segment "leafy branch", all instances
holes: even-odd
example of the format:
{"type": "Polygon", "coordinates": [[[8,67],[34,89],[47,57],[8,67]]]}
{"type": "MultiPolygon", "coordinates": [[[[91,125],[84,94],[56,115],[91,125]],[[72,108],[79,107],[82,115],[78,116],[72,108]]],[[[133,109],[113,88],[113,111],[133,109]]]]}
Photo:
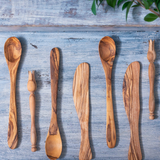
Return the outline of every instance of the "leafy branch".
{"type": "Polygon", "coordinates": [[[128,14],[131,7],[141,7],[152,12],[152,13],[147,14],[144,18],[145,21],[150,22],[151,22],[157,19],[158,18],[160,18],[160,0],[93,0],[92,6],[91,9],[94,15],[96,15],[97,6],[98,7],[103,3],[101,2],[106,1],[108,5],[112,7],[113,8],[118,7],[122,4],[123,4],[122,9],[123,10],[127,9],[126,10],[126,19],[127,21],[128,14]]]}

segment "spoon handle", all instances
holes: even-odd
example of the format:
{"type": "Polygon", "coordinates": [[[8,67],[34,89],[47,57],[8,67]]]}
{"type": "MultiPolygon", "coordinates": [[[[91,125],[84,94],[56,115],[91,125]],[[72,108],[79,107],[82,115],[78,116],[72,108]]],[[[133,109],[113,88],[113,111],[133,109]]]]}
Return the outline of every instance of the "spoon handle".
{"type": "Polygon", "coordinates": [[[33,152],[35,152],[37,150],[36,145],[37,138],[36,134],[35,119],[35,106],[36,108],[35,101],[35,95],[34,93],[37,87],[35,79],[35,72],[33,71],[34,72],[29,71],[28,74],[29,72],[29,77],[27,87],[30,93],[29,102],[30,106],[31,120],[31,135],[30,133],[32,147],[31,150],[33,152]]]}
{"type": "Polygon", "coordinates": [[[155,68],[154,63],[150,63],[149,67],[148,71],[149,69],[149,74],[150,88],[149,104],[149,108],[150,114],[149,119],[154,119],[154,116],[155,104],[154,89],[154,84],[155,72],[155,68]]]}
{"type": "Polygon", "coordinates": [[[60,57],[58,48],[53,48],[50,53],[50,64],[51,80],[51,91],[52,107],[52,112],[50,125],[49,130],[49,134],[52,135],[56,135],[57,133],[58,128],[57,119],[57,98],[58,88],[58,84],[59,68],[59,61],[60,57]]]}
{"type": "Polygon", "coordinates": [[[10,75],[10,81],[11,85],[10,96],[10,104],[9,117],[8,132],[8,145],[11,149],[15,149],[18,143],[18,137],[17,122],[17,117],[16,102],[16,77],[17,71],[12,72],[11,70],[10,75]]]}
{"type": "Polygon", "coordinates": [[[115,127],[114,114],[113,108],[112,95],[112,84],[111,79],[112,69],[111,67],[107,67],[106,70],[107,72],[106,77],[107,93],[106,91],[107,105],[107,119],[106,134],[107,144],[109,148],[114,148],[116,144],[116,131],[115,127]]]}
{"type": "Polygon", "coordinates": [[[31,93],[29,99],[30,108],[31,116],[31,136],[30,134],[31,138],[32,147],[31,151],[34,152],[37,150],[36,147],[36,141],[37,137],[36,134],[35,119],[35,97],[34,93],[31,93]]]}
{"type": "Polygon", "coordinates": [[[148,72],[150,84],[150,89],[149,104],[149,108],[150,114],[149,119],[154,119],[155,102],[154,91],[154,85],[155,73],[155,69],[154,62],[156,58],[155,45],[154,43],[156,42],[151,40],[149,42],[149,46],[147,55],[147,59],[148,59],[150,63],[149,65],[148,72]]]}

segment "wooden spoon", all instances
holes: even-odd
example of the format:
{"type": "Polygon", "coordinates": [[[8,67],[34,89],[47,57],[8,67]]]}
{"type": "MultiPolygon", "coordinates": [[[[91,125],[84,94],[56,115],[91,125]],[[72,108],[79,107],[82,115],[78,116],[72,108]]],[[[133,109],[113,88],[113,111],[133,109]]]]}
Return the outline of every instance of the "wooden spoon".
{"type": "Polygon", "coordinates": [[[34,152],[37,150],[36,145],[37,138],[36,134],[35,119],[35,106],[36,108],[35,99],[35,95],[34,93],[37,87],[35,77],[35,73],[33,70],[32,72],[30,71],[28,72],[29,76],[28,81],[27,88],[30,93],[29,102],[30,106],[31,120],[31,140],[32,146],[31,151],[34,152]]]}
{"type": "Polygon", "coordinates": [[[46,152],[46,156],[47,155],[49,159],[55,160],[59,158],[61,154],[62,150],[62,143],[61,138],[57,121],[57,101],[58,85],[59,67],[59,61],[60,57],[58,48],[53,48],[50,53],[50,63],[51,81],[51,89],[52,107],[52,112],[50,125],[48,133],[46,140],[45,148],[46,152]]]}
{"type": "Polygon", "coordinates": [[[107,36],[101,39],[99,43],[99,53],[102,64],[104,69],[106,80],[107,91],[106,95],[107,103],[107,108],[106,129],[106,138],[108,147],[111,148],[115,147],[116,143],[116,133],[114,117],[113,105],[112,98],[112,86],[111,79],[113,63],[115,56],[116,52],[116,48],[115,43],[113,39],[107,36]]]}
{"type": "Polygon", "coordinates": [[[10,39],[9,37],[5,43],[4,47],[4,51],[5,57],[7,63],[10,75],[10,81],[11,85],[10,92],[10,104],[9,117],[8,134],[8,145],[11,149],[15,149],[18,143],[18,139],[17,124],[17,118],[16,101],[16,79],[17,71],[19,64],[21,56],[22,49],[20,41],[15,37],[10,37],[10,39]]]}
{"type": "Polygon", "coordinates": [[[155,71],[155,67],[154,62],[156,58],[155,48],[154,47],[154,43],[155,41],[150,40],[149,43],[149,47],[147,55],[147,57],[150,63],[149,65],[148,72],[150,84],[150,89],[149,104],[149,108],[150,114],[149,119],[153,120],[154,118],[155,102],[154,91],[154,87],[155,71]]]}
{"type": "Polygon", "coordinates": [[[89,137],[89,65],[86,63],[81,63],[77,68],[74,75],[73,84],[73,97],[75,106],[78,116],[80,122],[81,130],[81,142],[79,156],[79,160],[88,160],[92,159],[92,154],[90,146],[89,137]]]}
{"type": "Polygon", "coordinates": [[[131,160],[140,160],[142,159],[142,155],[141,150],[139,139],[139,119],[140,109],[139,90],[139,82],[140,70],[140,66],[139,62],[132,62],[128,67],[125,74],[123,84],[123,96],[124,104],[127,116],[130,124],[130,128],[131,134],[129,150],[128,155],[128,159],[131,160]]]}

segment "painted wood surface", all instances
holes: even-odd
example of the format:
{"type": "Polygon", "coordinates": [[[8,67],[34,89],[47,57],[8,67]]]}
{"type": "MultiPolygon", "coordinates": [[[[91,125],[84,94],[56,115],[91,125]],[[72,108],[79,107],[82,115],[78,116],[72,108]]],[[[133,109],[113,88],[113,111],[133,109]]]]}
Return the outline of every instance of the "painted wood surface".
{"type": "Polygon", "coordinates": [[[99,7],[97,12],[97,16],[94,16],[91,11],[91,8],[93,0],[57,0],[59,1],[51,0],[35,0],[37,1],[29,0],[24,1],[20,0],[0,0],[1,4],[0,9],[0,26],[20,25],[29,26],[27,25],[36,26],[44,26],[44,25],[48,26],[65,25],[65,26],[70,25],[95,25],[126,26],[132,26],[130,25],[139,26],[149,26],[153,25],[156,26],[160,26],[160,19],[157,20],[151,23],[146,22],[143,20],[145,15],[150,12],[142,8],[132,8],[129,13],[128,17],[128,21],[126,23],[125,17],[126,11],[122,11],[121,6],[115,9],[111,8],[105,3],[99,7]]]}
{"type": "Polygon", "coordinates": [[[66,160],[78,159],[81,139],[81,131],[73,100],[72,87],[75,70],[80,63],[85,62],[90,63],[90,114],[89,135],[93,157],[97,160],[104,160],[108,159],[119,160],[127,160],[128,156],[128,151],[130,140],[130,129],[123,102],[122,89],[124,74],[129,64],[134,61],[139,61],[141,66],[140,83],[140,101],[141,105],[140,124],[140,141],[142,148],[142,154],[145,160],[158,160],[160,147],[160,113],[159,109],[160,101],[160,53],[160,33],[156,31],[147,32],[143,31],[116,31],[94,32],[87,32],[82,32],[0,32],[0,90],[0,96],[1,100],[0,107],[0,126],[1,130],[0,143],[0,159],[21,160],[37,159],[42,160],[48,159],[45,153],[45,142],[49,127],[51,116],[51,93],[50,70],[50,50],[54,47],[60,48],[60,63],[57,110],[58,123],[62,139],[63,147],[62,154],[60,158],[66,160]],[[4,44],[7,38],[13,36],[17,37],[22,45],[22,55],[17,75],[17,91],[16,95],[17,99],[18,130],[19,140],[18,148],[12,150],[8,147],[7,140],[10,92],[10,77],[4,55],[4,44]],[[117,138],[117,143],[115,148],[109,149],[106,143],[106,89],[105,76],[98,52],[98,46],[100,39],[105,36],[109,36],[113,38],[116,44],[117,51],[113,67],[112,79],[113,101],[117,138]],[[36,118],[35,116],[37,135],[37,152],[31,152],[30,133],[30,126],[31,122],[29,104],[28,98],[30,94],[27,89],[28,75],[28,70],[35,70],[37,89],[35,93],[36,101],[36,118]],[[155,118],[153,121],[149,120],[149,111],[148,107],[149,97],[149,83],[148,70],[149,62],[146,55],[148,50],[148,39],[155,39],[155,49],[157,56],[155,62],[155,103],[156,101],[155,118]]]}

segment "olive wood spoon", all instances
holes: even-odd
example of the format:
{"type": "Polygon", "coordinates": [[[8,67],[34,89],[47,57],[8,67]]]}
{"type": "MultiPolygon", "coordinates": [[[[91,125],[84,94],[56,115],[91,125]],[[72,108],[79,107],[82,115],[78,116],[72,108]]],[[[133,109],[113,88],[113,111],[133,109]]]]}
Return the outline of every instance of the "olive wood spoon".
{"type": "Polygon", "coordinates": [[[81,142],[79,154],[79,160],[88,160],[92,159],[92,154],[90,146],[89,137],[89,64],[85,63],[81,63],[77,68],[74,75],[73,84],[73,97],[75,106],[78,116],[81,128],[81,142]]]}
{"type": "Polygon", "coordinates": [[[139,62],[132,62],[128,67],[125,74],[123,84],[123,99],[126,112],[130,125],[130,133],[131,131],[130,138],[130,144],[128,154],[128,160],[140,160],[142,159],[142,155],[141,150],[139,139],[139,119],[140,109],[139,90],[139,82],[140,70],[140,66],[139,62]]]}
{"type": "Polygon", "coordinates": [[[115,43],[113,39],[107,36],[101,39],[99,43],[99,53],[100,57],[104,70],[105,73],[107,90],[106,94],[107,104],[107,109],[106,128],[106,136],[107,144],[109,148],[114,148],[116,144],[116,133],[114,117],[113,105],[112,98],[112,84],[111,79],[113,63],[115,56],[116,52],[116,48],[115,43]]]}
{"type": "Polygon", "coordinates": [[[154,91],[154,87],[155,71],[155,67],[154,62],[156,58],[155,48],[154,47],[154,43],[155,41],[150,40],[149,43],[149,47],[147,55],[147,57],[150,63],[149,65],[148,72],[149,79],[150,85],[150,89],[149,104],[149,108],[150,114],[149,119],[153,120],[154,118],[155,102],[154,91]]]}
{"type": "Polygon", "coordinates": [[[33,70],[32,72],[30,71],[28,72],[29,76],[28,81],[27,88],[30,93],[29,102],[30,106],[31,120],[31,134],[30,134],[32,147],[31,150],[33,152],[35,152],[37,150],[36,145],[37,138],[36,134],[35,119],[35,109],[36,105],[35,102],[35,95],[34,93],[37,87],[35,77],[35,73],[33,70]]]}
{"type": "Polygon", "coordinates": [[[20,41],[15,37],[10,37],[10,39],[9,37],[5,43],[4,47],[4,51],[5,57],[7,63],[10,75],[10,82],[11,86],[10,91],[10,102],[9,117],[8,134],[8,145],[11,149],[15,149],[18,143],[18,138],[17,121],[17,117],[16,100],[16,79],[17,71],[19,64],[21,56],[22,49],[20,41]]]}
{"type": "Polygon", "coordinates": [[[59,158],[61,154],[62,150],[62,142],[61,138],[57,121],[57,101],[58,85],[59,67],[59,63],[60,57],[58,48],[53,48],[50,53],[50,63],[51,81],[51,90],[52,108],[52,112],[50,124],[49,129],[46,140],[45,148],[46,154],[47,155],[49,159],[55,160],[59,158]]]}

